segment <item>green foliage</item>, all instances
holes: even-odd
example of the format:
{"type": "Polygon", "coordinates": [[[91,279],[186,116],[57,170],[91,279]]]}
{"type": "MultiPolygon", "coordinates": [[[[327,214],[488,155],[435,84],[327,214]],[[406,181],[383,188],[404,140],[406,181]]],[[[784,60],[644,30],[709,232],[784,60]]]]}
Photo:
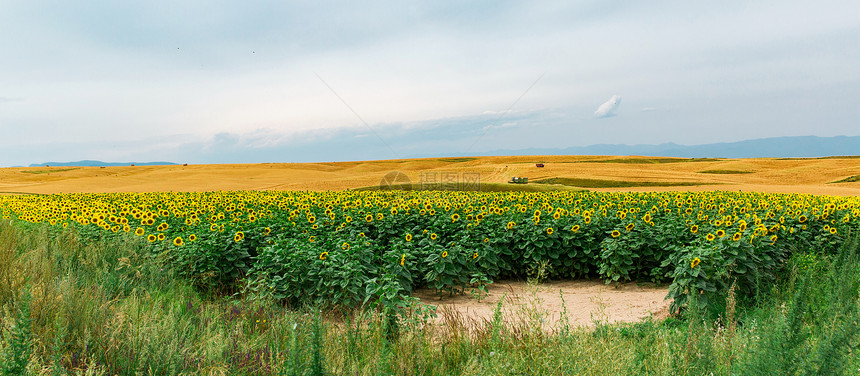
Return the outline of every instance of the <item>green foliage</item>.
{"type": "Polygon", "coordinates": [[[843,179],[837,181],[831,182],[834,183],[841,183],[852,182],[856,182],[860,181],[860,175],[852,175],[854,176],[847,177],[843,179]]]}
{"type": "MultiPolygon", "coordinates": [[[[492,320],[484,325],[451,320],[432,326],[418,318],[417,307],[403,300],[400,272],[388,266],[377,278],[364,310],[289,310],[271,300],[257,300],[241,293],[229,299],[202,293],[191,285],[194,280],[181,278],[138,241],[119,238],[84,243],[75,241],[75,232],[38,225],[0,223],[0,244],[13,250],[9,269],[16,273],[0,277],[24,281],[7,300],[0,321],[8,324],[2,333],[2,367],[9,367],[15,328],[21,332],[22,355],[13,372],[108,375],[163,374],[303,375],[315,374],[394,375],[627,374],[682,375],[809,374],[851,375],[860,367],[856,349],[860,336],[857,329],[860,288],[860,265],[856,240],[844,242],[834,254],[811,249],[795,252],[780,265],[784,276],[761,282],[759,299],[739,301],[737,321],[726,311],[715,317],[695,302],[702,294],[690,296],[690,308],[666,320],[621,324],[602,323],[596,328],[570,328],[561,321],[544,331],[539,320],[548,312],[511,310],[502,315],[502,304],[497,304],[492,320]],[[402,301],[404,309],[393,336],[385,306],[396,308],[402,301]]],[[[415,253],[424,234],[393,248],[400,239],[385,245],[387,252],[415,253]]],[[[551,217],[544,214],[539,224],[528,231],[544,231],[551,217]]],[[[624,230],[629,217],[601,231],[624,230]]],[[[683,236],[694,245],[698,237],[686,230],[683,236]]],[[[717,254],[712,254],[695,266],[704,268],[717,254]]]]}
{"type": "Polygon", "coordinates": [[[1,337],[9,343],[0,354],[0,375],[7,376],[15,376],[24,374],[30,361],[30,358],[33,352],[33,344],[32,321],[30,309],[31,297],[28,286],[21,293],[20,298],[15,306],[16,313],[14,321],[11,328],[2,328],[5,335],[1,337]]]}

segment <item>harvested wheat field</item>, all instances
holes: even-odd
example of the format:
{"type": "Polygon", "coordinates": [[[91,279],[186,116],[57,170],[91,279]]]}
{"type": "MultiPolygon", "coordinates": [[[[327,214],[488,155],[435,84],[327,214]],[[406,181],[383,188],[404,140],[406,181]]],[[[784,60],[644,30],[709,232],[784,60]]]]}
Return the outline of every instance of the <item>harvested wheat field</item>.
{"type": "Polygon", "coordinates": [[[98,167],[41,167],[0,169],[0,192],[13,193],[128,192],[161,191],[266,190],[339,190],[378,186],[387,174],[394,171],[402,172],[415,187],[432,182],[479,180],[481,184],[497,187],[515,177],[529,177],[528,186],[544,189],[584,189],[606,191],[664,191],[668,190],[707,191],[715,190],[821,194],[847,196],[860,195],[860,157],[842,157],[782,159],[706,159],[587,156],[516,156],[512,157],[473,157],[318,163],[288,163],[98,167]],[[536,163],[543,163],[545,167],[535,167],[536,163]]]}

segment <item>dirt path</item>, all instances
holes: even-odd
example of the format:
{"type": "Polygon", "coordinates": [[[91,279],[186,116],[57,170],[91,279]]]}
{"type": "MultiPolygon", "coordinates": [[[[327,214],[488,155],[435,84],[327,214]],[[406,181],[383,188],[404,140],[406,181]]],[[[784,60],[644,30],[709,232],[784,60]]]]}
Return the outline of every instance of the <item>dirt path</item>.
{"type": "Polygon", "coordinates": [[[600,281],[573,281],[553,282],[536,285],[515,281],[504,281],[494,283],[488,286],[489,295],[480,301],[469,294],[439,297],[433,290],[422,289],[414,293],[422,302],[435,305],[440,313],[436,321],[443,321],[445,315],[454,315],[469,323],[479,324],[492,319],[495,307],[504,296],[505,301],[502,310],[504,319],[508,324],[535,319],[543,321],[545,330],[555,328],[565,307],[571,327],[591,327],[596,322],[606,323],[619,322],[635,322],[650,316],[657,320],[668,316],[670,301],[664,299],[668,291],[668,286],[655,287],[650,284],[629,283],[617,285],[607,285],[600,281]]]}

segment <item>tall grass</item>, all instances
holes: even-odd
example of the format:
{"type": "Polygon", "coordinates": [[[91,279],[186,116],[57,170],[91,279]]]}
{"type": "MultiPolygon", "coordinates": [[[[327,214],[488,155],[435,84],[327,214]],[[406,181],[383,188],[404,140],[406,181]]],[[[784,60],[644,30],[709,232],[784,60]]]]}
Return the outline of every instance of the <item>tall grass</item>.
{"type": "Polygon", "coordinates": [[[217,296],[196,290],[162,261],[164,256],[148,254],[136,239],[119,236],[83,244],[74,232],[8,222],[0,222],[0,370],[1,374],[185,375],[466,375],[557,374],[588,375],[640,374],[645,375],[856,374],[860,366],[856,352],[858,341],[860,270],[857,241],[845,246],[838,255],[796,254],[785,264],[786,277],[773,286],[763,286],[763,297],[744,307],[730,292],[723,314],[716,319],[707,312],[691,309],[682,317],[623,324],[598,323],[593,328],[572,328],[566,324],[546,330],[547,313],[539,306],[523,308],[516,317],[504,316],[500,304],[491,320],[478,321],[449,310],[439,312],[440,320],[430,324],[419,319],[400,321],[396,335],[391,335],[389,318],[375,311],[321,312],[310,307],[292,309],[242,296],[217,296]]]}

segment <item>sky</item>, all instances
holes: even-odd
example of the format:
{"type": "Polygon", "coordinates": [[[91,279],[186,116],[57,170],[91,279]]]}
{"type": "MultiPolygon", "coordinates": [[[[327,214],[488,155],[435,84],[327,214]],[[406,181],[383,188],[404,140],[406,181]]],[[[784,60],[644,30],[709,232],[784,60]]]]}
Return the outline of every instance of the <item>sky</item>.
{"type": "Polygon", "coordinates": [[[239,163],[336,161],[481,154],[499,150],[566,147],[599,144],[656,144],[669,142],[692,145],[782,136],[860,136],[860,3],[856,1],[584,1],[314,1],[22,1],[0,0],[0,147],[0,166],[91,159],[114,162],[239,163]]]}

